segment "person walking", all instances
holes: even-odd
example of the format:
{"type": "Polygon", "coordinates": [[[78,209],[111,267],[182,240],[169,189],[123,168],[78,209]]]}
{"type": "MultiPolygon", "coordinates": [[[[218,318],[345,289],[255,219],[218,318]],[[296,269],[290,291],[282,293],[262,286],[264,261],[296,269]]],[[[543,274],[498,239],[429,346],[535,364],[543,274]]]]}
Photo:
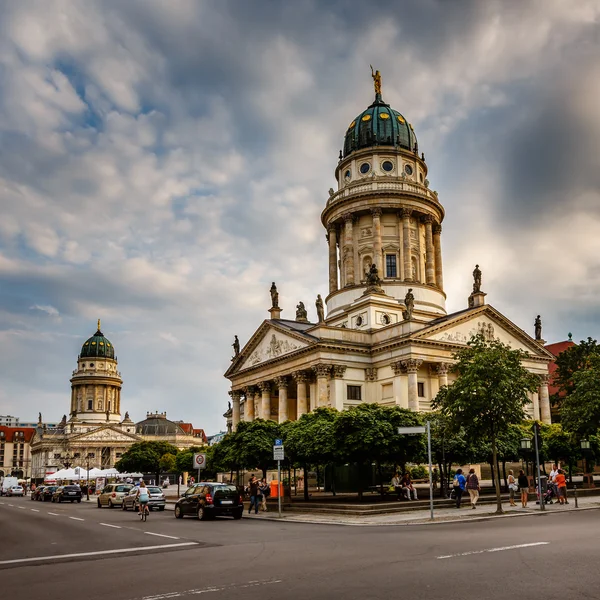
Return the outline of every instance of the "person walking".
{"type": "Polygon", "coordinates": [[[456,508],[460,510],[461,504],[462,496],[464,492],[466,484],[466,480],[464,476],[461,467],[456,471],[453,483],[453,489],[455,494],[456,504],[456,508]]]}
{"type": "Polygon", "coordinates": [[[520,469],[518,477],[518,485],[520,490],[522,507],[524,508],[527,507],[529,487],[529,482],[527,477],[522,469],[520,469]]]}
{"type": "Polygon", "coordinates": [[[472,509],[476,509],[477,502],[479,498],[480,487],[478,477],[476,473],[474,468],[471,468],[467,477],[466,482],[466,487],[468,491],[470,498],[472,509]]]}
{"type": "Polygon", "coordinates": [[[253,506],[255,509],[255,514],[258,514],[259,502],[259,482],[257,478],[252,474],[249,481],[250,499],[250,503],[248,513],[249,514],[251,513],[253,506]]]}
{"type": "Polygon", "coordinates": [[[262,478],[259,484],[259,491],[261,503],[261,512],[267,512],[267,498],[269,491],[269,486],[266,480],[266,478],[262,478]]]}
{"type": "Polygon", "coordinates": [[[567,484],[565,475],[562,469],[558,469],[558,470],[554,478],[555,483],[557,487],[559,505],[568,504],[567,497],[567,484]]]}
{"type": "Polygon", "coordinates": [[[518,488],[517,484],[515,479],[513,470],[509,470],[509,474],[507,480],[509,492],[509,500],[510,506],[517,506],[514,500],[515,492],[518,488]]]}

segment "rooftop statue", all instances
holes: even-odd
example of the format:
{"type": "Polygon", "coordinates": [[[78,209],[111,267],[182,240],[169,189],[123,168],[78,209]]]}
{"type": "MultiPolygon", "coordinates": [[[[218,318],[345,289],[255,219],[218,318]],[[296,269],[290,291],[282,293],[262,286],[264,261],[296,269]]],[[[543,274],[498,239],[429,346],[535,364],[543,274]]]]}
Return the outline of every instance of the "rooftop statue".
{"type": "Polygon", "coordinates": [[[473,293],[476,293],[481,292],[482,274],[481,270],[479,269],[479,265],[476,265],[476,266],[473,272],[474,283],[473,284],[473,293]]]}
{"type": "Polygon", "coordinates": [[[299,321],[303,321],[307,320],[307,311],[302,301],[300,301],[296,308],[296,320],[299,321]]]}
{"type": "Polygon", "coordinates": [[[538,314],[534,322],[535,330],[535,339],[539,341],[540,340],[542,340],[542,325],[541,316],[539,315],[538,314]]]}
{"type": "Polygon", "coordinates": [[[372,77],[374,81],[374,87],[376,95],[381,95],[382,82],[381,75],[379,70],[374,70],[372,66],[373,65],[370,65],[372,73],[372,77]]]}
{"type": "Polygon", "coordinates": [[[409,288],[404,301],[406,308],[406,310],[402,312],[404,320],[409,320],[412,318],[412,314],[414,309],[414,296],[412,292],[413,288],[409,288]]]}
{"type": "Polygon", "coordinates": [[[278,300],[279,296],[275,282],[272,282],[272,287],[271,285],[270,291],[272,303],[272,308],[278,308],[278,300]]]}
{"type": "Polygon", "coordinates": [[[237,335],[234,335],[234,341],[232,345],[232,346],[234,350],[234,357],[236,357],[239,355],[240,351],[240,344],[237,335]]]}
{"type": "Polygon", "coordinates": [[[318,294],[315,304],[317,310],[318,320],[319,323],[324,322],[325,318],[324,317],[324,306],[323,301],[320,294],[318,294]]]}

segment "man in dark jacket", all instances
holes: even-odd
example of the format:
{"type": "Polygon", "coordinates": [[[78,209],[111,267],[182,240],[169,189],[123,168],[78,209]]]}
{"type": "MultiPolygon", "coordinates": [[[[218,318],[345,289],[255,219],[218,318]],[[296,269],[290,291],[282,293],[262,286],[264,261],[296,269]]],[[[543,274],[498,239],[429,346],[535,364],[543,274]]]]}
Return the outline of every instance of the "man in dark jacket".
{"type": "Polygon", "coordinates": [[[250,495],[250,504],[248,514],[250,514],[254,506],[256,515],[258,513],[259,503],[259,480],[252,474],[249,481],[250,495]]]}

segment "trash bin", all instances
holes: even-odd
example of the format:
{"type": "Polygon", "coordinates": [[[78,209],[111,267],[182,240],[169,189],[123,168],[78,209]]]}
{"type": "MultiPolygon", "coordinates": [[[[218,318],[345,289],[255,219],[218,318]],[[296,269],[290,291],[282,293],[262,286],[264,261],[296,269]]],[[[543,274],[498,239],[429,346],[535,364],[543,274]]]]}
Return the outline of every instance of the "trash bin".
{"type": "Polygon", "coordinates": [[[541,486],[542,494],[546,494],[548,487],[548,480],[547,476],[543,475],[540,475],[540,482],[541,486]]]}
{"type": "Polygon", "coordinates": [[[283,492],[283,484],[273,479],[270,483],[270,497],[278,498],[278,489],[279,491],[279,496],[283,497],[284,493],[283,492]]]}

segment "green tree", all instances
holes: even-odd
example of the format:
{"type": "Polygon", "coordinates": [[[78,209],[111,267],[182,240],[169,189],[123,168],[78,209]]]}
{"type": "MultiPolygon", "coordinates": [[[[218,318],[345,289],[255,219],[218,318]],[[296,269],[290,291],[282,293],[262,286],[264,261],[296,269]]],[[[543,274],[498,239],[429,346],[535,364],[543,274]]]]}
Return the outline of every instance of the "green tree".
{"type": "MultiPolygon", "coordinates": [[[[596,433],[600,427],[600,354],[590,353],[581,367],[572,373],[572,383],[566,396],[562,399],[561,410],[561,421],[565,430],[587,437],[596,433]]],[[[567,352],[575,347],[571,347],[567,352]]]]}
{"type": "Polygon", "coordinates": [[[155,475],[157,481],[159,481],[161,469],[160,461],[163,456],[167,454],[178,455],[178,449],[167,442],[157,441],[142,441],[134,444],[128,449],[116,463],[115,466],[120,472],[134,472],[151,473],[155,475]]]}
{"type": "Polygon", "coordinates": [[[556,365],[553,382],[558,388],[558,393],[553,396],[552,400],[554,404],[560,407],[565,399],[575,390],[574,374],[588,366],[588,359],[592,356],[596,356],[600,355],[600,347],[596,341],[589,336],[587,340],[583,340],[578,344],[570,347],[559,354],[555,361],[556,365]]]}
{"type": "MultiPolygon", "coordinates": [[[[238,465],[248,469],[260,468],[265,478],[268,468],[274,465],[273,456],[273,450],[274,440],[279,437],[280,433],[279,425],[271,420],[256,419],[250,422],[240,422],[237,429],[228,442],[232,446],[227,456],[238,465]]],[[[224,444],[225,439],[220,444],[224,444]]]]}
{"type": "MultiPolygon", "coordinates": [[[[530,401],[527,392],[534,392],[539,384],[539,379],[524,368],[521,361],[528,356],[524,351],[512,349],[498,340],[485,340],[483,336],[478,335],[471,338],[466,348],[459,350],[454,357],[456,362],[451,369],[457,374],[457,378],[450,386],[442,388],[434,400],[434,408],[440,409],[443,414],[453,419],[457,427],[462,426],[470,439],[490,442],[493,465],[498,465],[498,447],[500,438],[508,432],[510,426],[519,424],[526,417],[524,408],[530,401]]],[[[499,478],[495,477],[495,483],[497,506],[497,513],[503,513],[499,478]]]]}
{"type": "Polygon", "coordinates": [[[172,473],[176,472],[176,455],[171,453],[166,453],[160,457],[159,462],[159,467],[162,473],[172,473]]]}

